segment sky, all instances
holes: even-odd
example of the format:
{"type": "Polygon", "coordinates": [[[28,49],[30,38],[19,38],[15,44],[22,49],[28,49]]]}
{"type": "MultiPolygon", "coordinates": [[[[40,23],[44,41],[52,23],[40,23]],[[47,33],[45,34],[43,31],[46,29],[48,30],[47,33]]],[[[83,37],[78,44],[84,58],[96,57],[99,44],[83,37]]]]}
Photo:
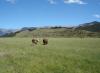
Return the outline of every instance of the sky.
{"type": "Polygon", "coordinates": [[[100,0],[0,0],[0,28],[13,28],[11,29],[26,27],[35,27],[52,26],[76,26],[80,24],[94,21],[100,21],[100,0]]]}

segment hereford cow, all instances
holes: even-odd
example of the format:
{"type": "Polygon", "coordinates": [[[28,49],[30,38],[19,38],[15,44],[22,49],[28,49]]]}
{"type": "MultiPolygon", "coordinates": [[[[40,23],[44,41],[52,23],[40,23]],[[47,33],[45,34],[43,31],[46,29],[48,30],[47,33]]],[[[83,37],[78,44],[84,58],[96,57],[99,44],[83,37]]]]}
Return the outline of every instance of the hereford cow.
{"type": "Polygon", "coordinates": [[[48,43],[48,39],[44,38],[43,41],[43,45],[47,45],[48,43]]]}
{"type": "Polygon", "coordinates": [[[38,40],[33,38],[32,41],[33,45],[38,43],[38,40]]]}

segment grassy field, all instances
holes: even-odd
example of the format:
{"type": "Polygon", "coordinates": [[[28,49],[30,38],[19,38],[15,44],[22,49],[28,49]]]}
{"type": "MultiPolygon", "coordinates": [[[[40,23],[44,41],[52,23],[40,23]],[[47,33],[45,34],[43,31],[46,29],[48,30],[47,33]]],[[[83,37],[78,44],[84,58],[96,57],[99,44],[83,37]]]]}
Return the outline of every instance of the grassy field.
{"type": "Polygon", "coordinates": [[[41,38],[40,41],[37,45],[33,47],[31,42],[31,38],[0,38],[0,73],[100,73],[100,38],[86,38],[82,39],[78,38],[49,38],[49,44],[45,46],[43,44],[42,46],[42,42],[41,38]]]}

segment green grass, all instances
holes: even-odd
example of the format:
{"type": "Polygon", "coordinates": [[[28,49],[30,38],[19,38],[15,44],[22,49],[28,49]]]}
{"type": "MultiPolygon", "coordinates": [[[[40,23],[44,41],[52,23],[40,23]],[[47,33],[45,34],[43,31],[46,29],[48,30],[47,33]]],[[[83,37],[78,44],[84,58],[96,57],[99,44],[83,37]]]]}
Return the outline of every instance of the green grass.
{"type": "Polygon", "coordinates": [[[33,47],[31,42],[31,38],[0,38],[0,73],[100,73],[100,38],[86,38],[82,39],[78,38],[49,38],[49,44],[45,46],[43,44],[42,46],[42,42],[41,38],[40,41],[37,45],[33,47]]]}

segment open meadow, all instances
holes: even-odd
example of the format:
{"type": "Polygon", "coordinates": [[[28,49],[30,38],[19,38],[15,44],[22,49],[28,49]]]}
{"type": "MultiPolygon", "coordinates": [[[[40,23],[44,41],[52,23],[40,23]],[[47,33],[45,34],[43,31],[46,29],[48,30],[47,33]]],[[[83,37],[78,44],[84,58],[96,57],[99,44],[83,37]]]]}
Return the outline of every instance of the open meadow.
{"type": "Polygon", "coordinates": [[[33,39],[31,38],[0,38],[0,73],[100,73],[100,38],[82,38],[84,39],[77,38],[49,38],[49,44],[47,45],[42,45],[42,40],[40,37],[39,40],[40,40],[38,44],[34,46],[33,47],[31,40],[33,39]]]}

